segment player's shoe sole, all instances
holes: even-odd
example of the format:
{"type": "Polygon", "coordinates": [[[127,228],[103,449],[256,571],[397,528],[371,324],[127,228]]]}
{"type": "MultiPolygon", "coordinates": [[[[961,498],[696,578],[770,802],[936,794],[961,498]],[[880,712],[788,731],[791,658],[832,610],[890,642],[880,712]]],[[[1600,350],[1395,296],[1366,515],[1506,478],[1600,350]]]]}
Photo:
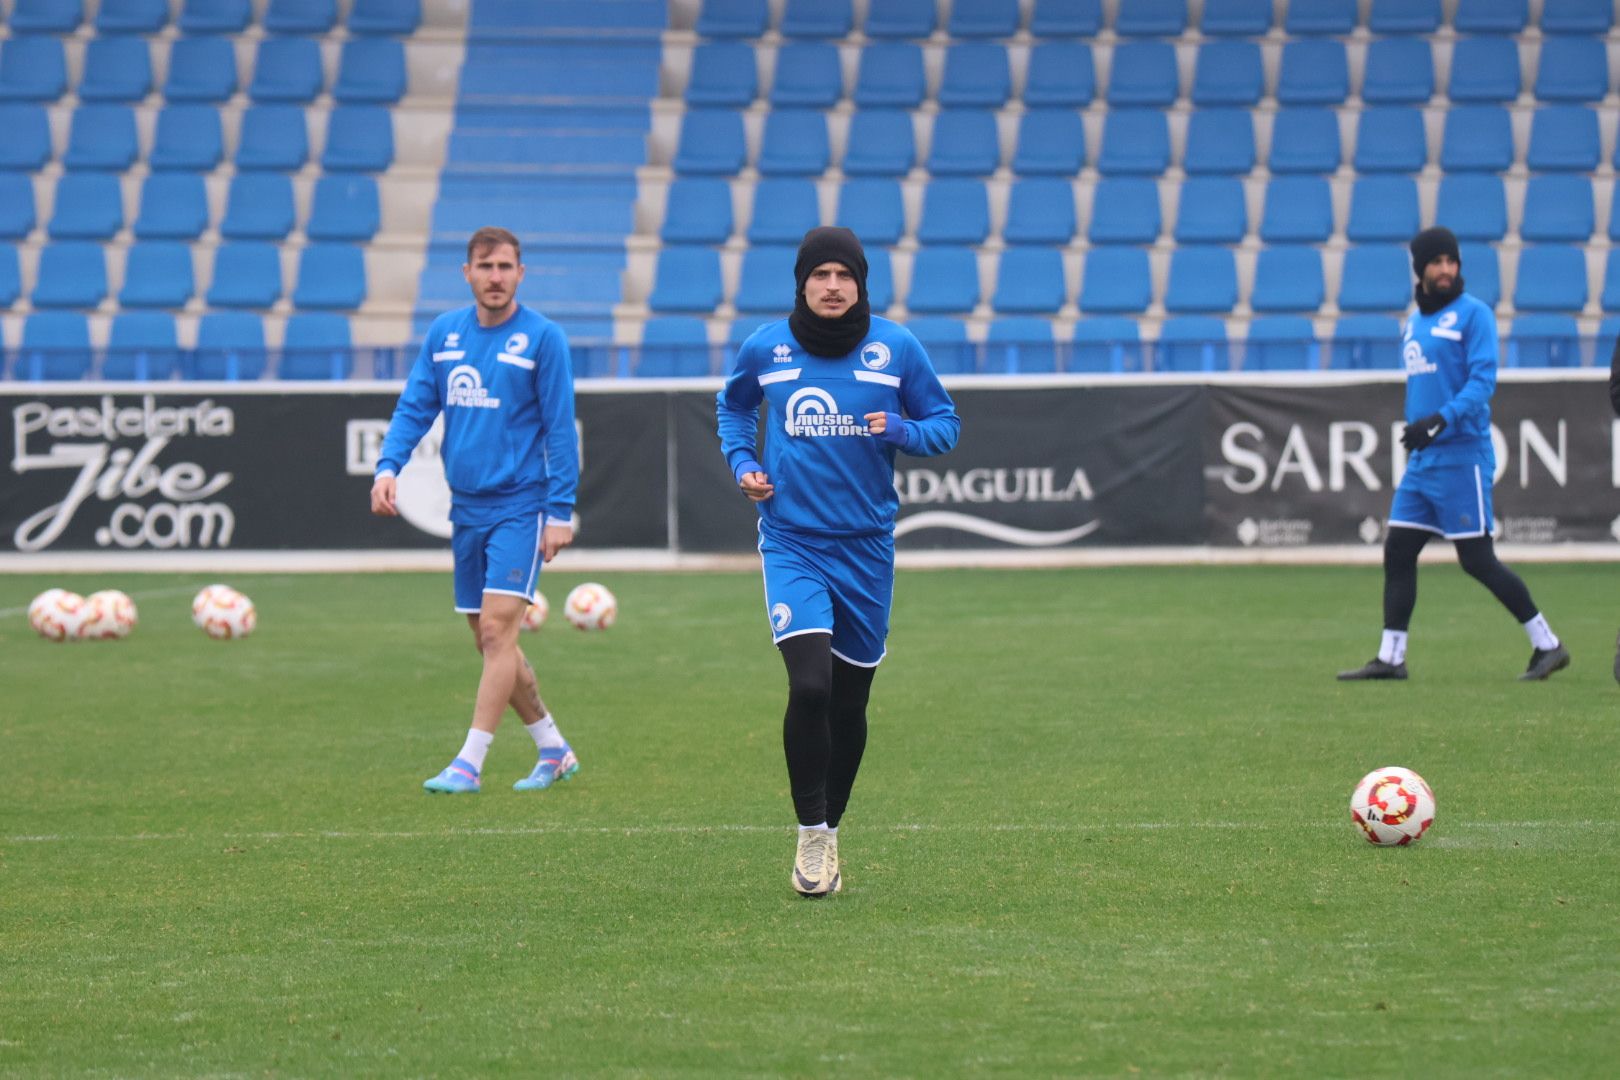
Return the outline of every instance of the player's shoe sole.
{"type": "Polygon", "coordinates": [[[1535,649],[1525,672],[1519,676],[1520,681],[1544,681],[1554,673],[1569,666],[1571,658],[1567,648],[1561,643],[1551,650],[1535,649]]]}
{"type": "Polygon", "coordinates": [[[457,758],[440,773],[424,782],[424,790],[431,794],[459,794],[478,793],[481,787],[478,770],[465,760],[457,758]]]}
{"type": "Polygon", "coordinates": [[[1391,664],[1377,658],[1375,658],[1360,668],[1338,673],[1337,677],[1338,681],[1403,680],[1409,678],[1405,663],[1391,664]]]}
{"type": "Polygon", "coordinates": [[[513,789],[517,791],[544,790],[556,783],[565,782],[578,773],[580,766],[577,758],[571,749],[565,749],[563,756],[559,758],[542,757],[529,776],[514,783],[513,789]]]}

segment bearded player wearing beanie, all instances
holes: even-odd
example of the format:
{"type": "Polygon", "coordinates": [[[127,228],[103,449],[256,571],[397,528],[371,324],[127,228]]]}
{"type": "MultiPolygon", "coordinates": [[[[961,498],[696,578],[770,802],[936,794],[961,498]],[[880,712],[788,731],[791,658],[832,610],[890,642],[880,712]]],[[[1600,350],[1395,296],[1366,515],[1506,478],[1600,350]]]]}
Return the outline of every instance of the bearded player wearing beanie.
{"type": "Polygon", "coordinates": [[[934,456],[955,447],[961,425],[924,348],[906,328],[869,312],[865,253],[853,231],[823,226],[807,232],[797,254],[792,315],[759,327],[742,345],[716,403],[722,452],[743,494],[757,505],[768,623],[787,670],[789,687],[783,734],[791,792],[800,828],[791,884],[803,896],[825,896],[843,888],[836,836],[864,750],[867,730],[866,707],[874,671],[884,655],[894,577],[895,453],[934,456]],[[761,404],[765,407],[766,446],[762,465],[756,443],[761,404]]]}
{"type": "Polygon", "coordinates": [[[1422,231],[1411,241],[1417,310],[1407,318],[1401,348],[1406,376],[1405,426],[1401,441],[1410,455],[1393,499],[1384,549],[1384,627],[1378,655],[1359,669],[1339,673],[1339,680],[1405,679],[1408,627],[1416,600],[1418,555],[1435,534],[1452,541],[1463,569],[1489,589],[1523,627],[1534,649],[1521,680],[1543,680],[1569,665],[1570,655],[1539,611],[1523,581],[1496,557],[1492,540],[1495,457],[1490,432],[1490,401],[1496,386],[1498,338],[1494,311],[1464,290],[1457,239],[1448,229],[1439,226],[1422,231]]]}

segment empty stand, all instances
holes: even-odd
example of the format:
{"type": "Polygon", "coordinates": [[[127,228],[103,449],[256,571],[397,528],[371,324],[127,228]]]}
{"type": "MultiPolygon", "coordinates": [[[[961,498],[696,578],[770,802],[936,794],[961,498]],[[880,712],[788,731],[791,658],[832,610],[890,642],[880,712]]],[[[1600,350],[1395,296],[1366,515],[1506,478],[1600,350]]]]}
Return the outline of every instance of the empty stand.
{"type": "Polygon", "coordinates": [[[319,46],[314,38],[296,37],[270,37],[261,41],[258,46],[252,79],[248,87],[249,98],[257,102],[309,103],[323,88],[323,76],[319,46]]]}
{"type": "Polygon", "coordinates": [[[138,145],[134,112],[129,106],[118,104],[86,104],[74,110],[70,130],[68,145],[63,157],[63,164],[67,169],[100,170],[121,172],[133,165],[138,153],[138,145]]]}
{"type": "Polygon", "coordinates": [[[153,308],[180,309],[194,296],[195,289],[190,246],[181,242],[156,240],[139,242],[130,247],[126,255],[123,286],[118,295],[119,304],[126,308],[153,308]]]}
{"type": "Polygon", "coordinates": [[[910,289],[905,301],[911,311],[929,314],[958,314],[971,312],[978,302],[980,290],[977,262],[974,252],[967,247],[940,247],[922,248],[913,259],[910,289]]]}
{"type": "Polygon", "coordinates": [[[658,254],[653,290],[647,302],[654,312],[708,312],[718,306],[722,298],[721,280],[718,253],[708,247],[664,247],[658,254]]]}
{"type": "Polygon", "coordinates": [[[1436,221],[1448,225],[1460,240],[1500,241],[1507,233],[1507,209],[1505,187],[1500,176],[1482,173],[1450,173],[1442,178],[1438,189],[1436,221]]]}
{"type": "Polygon", "coordinates": [[[1224,321],[1212,315],[1177,315],[1164,320],[1154,352],[1154,366],[1156,370],[1170,372],[1210,372],[1227,370],[1230,366],[1230,354],[1224,321]]]}
{"type": "Polygon", "coordinates": [[[1411,302],[1413,281],[1409,254],[1403,244],[1369,244],[1350,247],[1344,254],[1337,304],[1343,312],[1403,312],[1411,302]]]}
{"type": "Polygon", "coordinates": [[[1416,183],[1408,176],[1371,175],[1359,177],[1353,184],[1346,237],[1354,243],[1386,241],[1403,244],[1416,234],[1420,226],[1419,200],[1416,183]]]}
{"type": "Polygon", "coordinates": [[[84,378],[91,370],[92,360],[88,322],[83,314],[65,311],[44,311],[30,314],[24,322],[21,345],[16,367],[17,378],[29,380],[75,380],[84,378]]]}
{"type": "Polygon", "coordinates": [[[70,173],[62,176],[56,186],[53,211],[47,232],[53,240],[109,240],[122,228],[124,223],[119,177],[105,173],[70,173]]]}
{"type": "Polygon", "coordinates": [[[1000,44],[987,42],[966,42],[950,46],[946,53],[943,78],[938,95],[938,102],[945,107],[999,108],[1007,102],[1011,92],[1011,79],[1006,48],[1000,44]]]}
{"type": "Polygon", "coordinates": [[[1268,315],[1251,320],[1245,343],[1242,368],[1246,371],[1281,371],[1314,370],[1321,367],[1320,349],[1311,320],[1301,315],[1268,315]]]}
{"type": "Polygon", "coordinates": [[[856,177],[845,182],[840,189],[834,223],[849,228],[861,238],[870,258],[875,247],[879,249],[897,243],[906,231],[904,207],[900,184],[892,178],[856,177]]]}
{"type": "Polygon", "coordinates": [[[761,180],[755,190],[752,214],[747,232],[749,244],[798,244],[809,230],[820,224],[819,202],[814,182],[798,177],[768,177],[761,180]]]}
{"type": "Polygon", "coordinates": [[[1459,39],[1453,46],[1448,95],[1453,103],[1512,103],[1521,91],[1521,76],[1517,44],[1513,38],[1492,35],[1459,39]]]}
{"type": "Polygon", "coordinates": [[[1027,109],[1052,108],[1080,109],[1090,104],[1096,92],[1096,77],[1091,49],[1085,42],[1050,40],[1036,43],[1030,50],[1026,82],[1021,98],[1027,109]]]}
{"type": "Polygon", "coordinates": [[[0,102],[0,129],[7,133],[6,139],[0,141],[0,170],[37,171],[50,159],[52,154],[51,137],[47,114],[44,108],[36,104],[0,102]]]}
{"type": "Polygon", "coordinates": [[[1134,314],[1146,310],[1152,300],[1152,280],[1147,251],[1134,247],[1100,247],[1087,252],[1077,306],[1082,312],[1096,314],[1134,314]]]}
{"type": "Polygon", "coordinates": [[[979,245],[983,243],[989,233],[989,204],[985,185],[978,180],[962,178],[943,178],[930,183],[925,190],[922,214],[917,233],[917,240],[923,244],[979,245]]]}
{"type": "Polygon", "coordinates": [[[1172,253],[1168,285],[1164,299],[1165,309],[1173,313],[1226,313],[1236,306],[1238,298],[1236,268],[1232,252],[1225,247],[1202,246],[1179,247],[1172,253]]]}
{"type": "Polygon", "coordinates": [[[380,228],[380,201],[376,180],[368,176],[329,175],[320,177],[314,186],[310,216],[305,226],[306,235],[310,240],[370,241],[380,228]]]}
{"type": "Polygon", "coordinates": [[[221,244],[215,251],[211,282],[206,294],[207,303],[214,307],[266,309],[281,297],[283,290],[281,269],[278,251],[273,244],[260,241],[238,241],[221,244]]]}
{"type": "Polygon", "coordinates": [[[1331,173],[1339,168],[1341,157],[1341,141],[1336,118],[1331,110],[1318,108],[1279,109],[1274,116],[1268,164],[1273,173],[1331,173]]]}
{"type": "Polygon", "coordinates": [[[326,379],[339,380],[351,377],[353,365],[352,336],[348,319],[335,313],[319,312],[299,312],[289,317],[284,330],[280,362],[276,371],[280,378],[313,380],[326,379]]]}
{"type": "Polygon", "coordinates": [[[794,268],[796,247],[782,245],[765,246],[753,246],[745,253],[740,270],[739,283],[733,302],[738,311],[784,317],[793,306],[794,268]]]}
{"type": "Polygon", "coordinates": [[[927,161],[928,171],[939,176],[983,176],[995,171],[1000,159],[999,139],[994,113],[986,109],[965,109],[942,110],[935,118],[927,161]]]}
{"type": "Polygon", "coordinates": [[[1569,173],[1534,175],[1529,178],[1519,232],[1522,239],[1529,242],[1587,242],[1595,229],[1595,206],[1591,180],[1585,175],[1569,173]]]}
{"type": "Polygon", "coordinates": [[[102,377],[113,380],[154,381],[171,379],[180,371],[180,353],[174,317],[166,312],[148,311],[119,312],[111,321],[107,347],[102,369],[102,377]]]}
{"type": "Polygon", "coordinates": [[[63,308],[88,309],[96,307],[107,294],[106,266],[101,245],[80,240],[48,243],[40,251],[36,281],[29,300],[37,308],[63,308]]]}
{"type": "Polygon", "coordinates": [[[702,319],[690,316],[664,316],[648,320],[644,326],[642,339],[633,373],[641,377],[683,377],[709,375],[712,367],[706,324],[702,319]]]}
{"type": "Polygon", "coordinates": [[[1154,109],[1111,109],[1106,116],[1096,167],[1103,174],[1126,174],[1159,175],[1168,168],[1170,157],[1168,126],[1164,112],[1154,109]]]}
{"type": "Polygon", "coordinates": [[[1278,245],[1262,248],[1258,255],[1250,303],[1255,312],[1266,314],[1315,312],[1323,303],[1325,292],[1321,255],[1315,248],[1303,245],[1278,245]]]}
{"type": "Polygon", "coordinates": [[[1588,294],[1584,251],[1574,245],[1546,244],[1528,246],[1520,252],[1513,298],[1514,307],[1520,311],[1555,312],[1568,313],[1577,312],[1585,306],[1588,294]]]}
{"type": "MultiPolygon", "coordinates": [[[[1000,258],[996,288],[991,299],[991,306],[997,313],[1017,313],[1038,314],[1054,312],[1065,304],[1067,292],[1061,256],[1057,249],[1041,247],[1005,249],[1000,258]]],[[[1042,320],[1049,328],[1051,323],[1042,320]]]]}
{"type": "Polygon", "coordinates": [[[758,94],[758,77],[754,50],[746,43],[730,41],[707,41],[699,44],[693,53],[691,73],[686,86],[685,99],[690,107],[743,107],[752,102],[758,94]]]}
{"type": "Polygon", "coordinates": [[[1238,244],[1248,229],[1243,182],[1234,177],[1193,177],[1183,182],[1180,190],[1174,237],[1178,244],[1238,244]]]}
{"type": "Polygon", "coordinates": [[[835,104],[842,95],[841,65],[836,47],[825,42],[789,42],[781,47],[776,57],[775,74],[769,95],[771,106],[779,108],[826,109],[835,104]]]}
{"type": "Polygon", "coordinates": [[[916,109],[926,97],[926,87],[923,54],[920,46],[910,42],[879,42],[867,46],[861,51],[853,97],[855,105],[862,109],[885,108],[916,109]]]}
{"type": "Polygon", "coordinates": [[[1164,41],[1127,41],[1116,46],[1106,100],[1110,106],[1167,107],[1178,97],[1177,63],[1174,46],[1164,41]]]}
{"type": "Polygon", "coordinates": [[[1392,37],[1373,40],[1368,47],[1361,97],[1369,104],[1392,105],[1420,105],[1428,102],[1434,93],[1435,83],[1432,51],[1427,39],[1416,37],[1392,37]]]}
{"type": "Polygon", "coordinates": [[[825,115],[815,109],[774,109],[766,118],[758,166],[760,173],[767,175],[814,175],[823,172],[829,163],[830,153],[825,115]]]}
{"type": "Polygon", "coordinates": [[[153,170],[211,171],[222,161],[223,145],[221,125],[217,110],[203,105],[168,105],[158,113],[153,146],[147,162],[153,170]]]}
{"type": "Polygon", "coordinates": [[[1051,175],[1072,176],[1080,171],[1086,159],[1086,142],[1083,124],[1078,113],[1070,109],[1031,108],[1020,119],[1016,150],[1011,166],[1018,175],[1051,175]]]}
{"type": "Polygon", "coordinates": [[[279,173],[238,173],[230,182],[225,213],[219,225],[220,235],[226,239],[283,240],[292,231],[295,216],[293,187],[289,177],[279,173]]]}
{"type": "Polygon", "coordinates": [[[1259,231],[1261,239],[1269,243],[1325,243],[1334,229],[1331,188],[1325,177],[1280,175],[1270,180],[1265,190],[1262,219],[1259,231]]]}
{"type": "Polygon", "coordinates": [[[1162,219],[1157,185],[1153,180],[1133,177],[1106,177],[1098,183],[1093,195],[1087,236],[1092,244],[1152,244],[1161,232],[1162,219]]]}
{"type": "Polygon", "coordinates": [[[937,6],[934,0],[888,0],[881,4],[870,5],[862,30],[869,39],[921,39],[932,35],[937,23],[937,6]]]}
{"type": "Polygon", "coordinates": [[[1256,155],[1253,120],[1249,110],[1232,108],[1207,108],[1195,110],[1189,118],[1183,162],[1183,167],[1189,175],[1209,174],[1226,175],[1246,174],[1254,168],[1256,155]]]}
{"type": "Polygon", "coordinates": [[[188,378],[235,381],[260,379],[265,372],[267,353],[262,320],[256,313],[228,311],[207,313],[199,320],[196,349],[190,367],[184,373],[188,378]]]}
{"type": "Polygon", "coordinates": [[[1023,374],[1047,374],[1058,370],[1057,349],[1050,319],[1027,317],[1000,317],[991,323],[982,350],[984,357],[983,369],[984,373],[1023,374]]]}
{"type": "Polygon", "coordinates": [[[142,37],[97,36],[86,43],[82,76],[76,91],[82,102],[138,102],[151,91],[153,78],[149,47],[142,37]]]}
{"type": "Polygon", "coordinates": [[[936,371],[943,375],[971,373],[975,370],[975,349],[968,339],[965,325],[958,319],[945,316],[917,316],[908,320],[907,327],[924,347],[936,371]]]}
{"type": "Polygon", "coordinates": [[[855,114],[851,121],[846,152],[842,164],[843,172],[853,176],[900,176],[911,170],[916,158],[915,137],[911,118],[905,111],[895,110],[863,109],[855,114]]]}
{"type": "Polygon", "coordinates": [[[1204,0],[1199,26],[1202,33],[1209,36],[1257,37],[1266,34],[1271,27],[1273,14],[1271,0],[1204,0]]]}
{"type": "Polygon", "coordinates": [[[1196,106],[1252,106],[1258,103],[1264,92],[1264,83],[1261,53],[1257,43],[1250,41],[1215,40],[1201,45],[1197,53],[1191,97],[1196,106]]]}
{"type": "Polygon", "coordinates": [[[36,225],[36,211],[32,181],[27,175],[19,173],[0,172],[0,240],[16,240],[26,237],[36,225]]]}
{"type": "Polygon", "coordinates": [[[0,101],[54,101],[62,96],[66,89],[66,64],[62,42],[55,37],[39,34],[17,34],[0,41],[0,101]]]}
{"type": "Polygon", "coordinates": [[[1036,244],[1067,245],[1075,235],[1077,224],[1074,192],[1070,182],[1053,178],[1036,177],[1019,180],[1011,186],[1006,222],[1002,232],[1003,239],[1009,244],[1036,244]]]}
{"type": "Polygon", "coordinates": [[[779,29],[786,38],[841,38],[849,34],[853,27],[853,6],[850,0],[787,0],[779,29]]]}

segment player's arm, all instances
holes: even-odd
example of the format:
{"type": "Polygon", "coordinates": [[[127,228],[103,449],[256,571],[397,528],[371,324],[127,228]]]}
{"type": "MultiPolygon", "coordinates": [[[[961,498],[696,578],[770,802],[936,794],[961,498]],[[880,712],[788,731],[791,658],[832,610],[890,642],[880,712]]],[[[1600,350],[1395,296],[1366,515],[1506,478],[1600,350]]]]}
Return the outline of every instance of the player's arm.
{"type": "Polygon", "coordinates": [[[945,453],[954,448],[960,435],[960,420],[954,409],[954,403],[940,381],[925,350],[914,340],[906,346],[909,357],[900,386],[901,402],[905,415],[884,413],[867,415],[869,429],[873,435],[913,456],[932,456],[945,453]]]}
{"type": "Polygon", "coordinates": [[[371,512],[383,516],[397,516],[397,475],[442,408],[437,383],[432,371],[431,330],[414,364],[394,411],[379,455],[371,497],[371,512]]]}
{"type": "Polygon", "coordinates": [[[764,469],[758,460],[757,436],[759,408],[763,395],[754,367],[749,361],[751,339],[740,348],[726,382],[717,396],[717,428],[723,454],[741,490],[752,501],[759,502],[769,498],[774,490],[764,469]]]}
{"type": "Polygon", "coordinates": [[[1489,312],[1470,320],[1464,335],[1466,350],[1467,379],[1457,394],[1439,410],[1439,414],[1449,426],[1455,426],[1461,421],[1483,415],[1495,390],[1497,375],[1498,337],[1494,317],[1489,312]]]}
{"type": "Polygon", "coordinates": [[[579,466],[571,356],[567,340],[560,327],[552,324],[542,338],[537,354],[536,375],[548,476],[547,523],[541,542],[543,559],[548,562],[573,540],[572,518],[577,495],[579,466]]]}

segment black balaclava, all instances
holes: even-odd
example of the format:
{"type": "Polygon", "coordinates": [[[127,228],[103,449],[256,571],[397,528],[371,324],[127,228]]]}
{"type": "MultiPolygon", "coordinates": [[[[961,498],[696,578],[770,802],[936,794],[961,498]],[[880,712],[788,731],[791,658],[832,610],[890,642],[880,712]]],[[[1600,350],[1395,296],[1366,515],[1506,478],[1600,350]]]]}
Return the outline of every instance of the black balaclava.
{"type": "Polygon", "coordinates": [[[839,227],[818,227],[807,232],[798,250],[795,266],[796,290],[794,310],[789,317],[790,328],[795,338],[813,355],[826,358],[841,358],[853,352],[869,332],[871,315],[867,292],[868,265],[860,241],[850,229],[839,227]],[[803,293],[810,274],[818,265],[835,261],[849,269],[857,280],[858,298],[841,316],[831,319],[816,315],[808,306],[803,293]]]}
{"type": "Polygon", "coordinates": [[[1442,226],[1434,226],[1417,234],[1410,243],[1414,271],[1418,279],[1415,289],[1415,298],[1420,311],[1427,316],[1453,302],[1464,290],[1458,241],[1450,230],[1442,226]],[[1427,292],[1423,286],[1423,272],[1425,267],[1436,258],[1448,254],[1459,263],[1459,271],[1450,290],[1440,293],[1427,292]]]}

